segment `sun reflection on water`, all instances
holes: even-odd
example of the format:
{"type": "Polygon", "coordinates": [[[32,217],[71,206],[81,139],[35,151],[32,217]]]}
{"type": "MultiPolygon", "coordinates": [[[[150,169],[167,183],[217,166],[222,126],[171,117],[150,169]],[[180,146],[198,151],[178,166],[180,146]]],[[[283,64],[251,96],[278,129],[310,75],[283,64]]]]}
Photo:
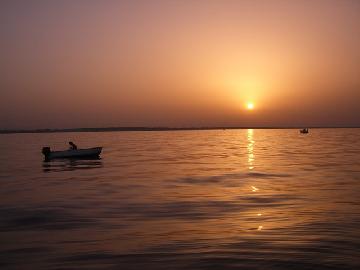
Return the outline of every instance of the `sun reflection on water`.
{"type": "MultiPolygon", "coordinates": [[[[254,148],[255,144],[254,137],[254,130],[252,129],[248,129],[247,132],[247,162],[248,170],[250,171],[254,170],[255,166],[254,167],[255,159],[254,148]]],[[[260,191],[259,190],[259,188],[253,185],[251,187],[251,191],[254,192],[260,191]]],[[[260,224],[257,228],[258,231],[261,231],[263,228],[262,224],[261,226],[260,224]]],[[[263,215],[260,212],[255,215],[260,218],[263,215]]]]}
{"type": "Polygon", "coordinates": [[[254,153],[254,143],[255,143],[253,139],[253,129],[248,129],[247,132],[247,144],[248,162],[248,168],[249,170],[253,170],[254,169],[254,165],[255,157],[253,151],[254,153]]]}

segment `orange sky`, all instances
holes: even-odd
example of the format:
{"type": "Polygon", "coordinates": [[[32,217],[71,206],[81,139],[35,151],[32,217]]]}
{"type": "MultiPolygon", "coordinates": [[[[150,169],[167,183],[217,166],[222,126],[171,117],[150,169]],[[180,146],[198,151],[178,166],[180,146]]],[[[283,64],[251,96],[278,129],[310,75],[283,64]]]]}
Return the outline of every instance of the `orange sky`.
{"type": "Polygon", "coordinates": [[[53,128],[121,126],[258,126],[360,126],[360,22],[360,2],[351,0],[284,1],[230,1],[53,1],[15,1],[0,2],[0,57],[0,128],[53,128]],[[253,102],[256,108],[250,112],[245,109],[247,102],[253,102]]]}

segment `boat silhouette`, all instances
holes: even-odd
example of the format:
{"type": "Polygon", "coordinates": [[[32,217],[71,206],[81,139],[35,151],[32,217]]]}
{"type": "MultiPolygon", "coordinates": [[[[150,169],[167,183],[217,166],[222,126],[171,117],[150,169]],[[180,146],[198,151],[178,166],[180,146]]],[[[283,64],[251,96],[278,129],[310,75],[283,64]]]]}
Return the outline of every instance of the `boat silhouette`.
{"type": "Polygon", "coordinates": [[[42,152],[45,158],[45,160],[57,159],[68,158],[78,159],[91,158],[95,158],[100,156],[102,149],[102,147],[98,147],[83,149],[72,149],[60,151],[51,151],[50,147],[42,147],[42,152]]]}

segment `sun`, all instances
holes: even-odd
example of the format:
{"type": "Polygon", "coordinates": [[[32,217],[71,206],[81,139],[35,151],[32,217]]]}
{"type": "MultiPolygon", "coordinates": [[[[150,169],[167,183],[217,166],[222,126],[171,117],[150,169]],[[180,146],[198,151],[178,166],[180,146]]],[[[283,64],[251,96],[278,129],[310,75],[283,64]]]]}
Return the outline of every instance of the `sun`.
{"type": "Polygon", "coordinates": [[[254,108],[254,103],[250,102],[249,101],[246,105],[247,110],[253,110],[254,108]]]}

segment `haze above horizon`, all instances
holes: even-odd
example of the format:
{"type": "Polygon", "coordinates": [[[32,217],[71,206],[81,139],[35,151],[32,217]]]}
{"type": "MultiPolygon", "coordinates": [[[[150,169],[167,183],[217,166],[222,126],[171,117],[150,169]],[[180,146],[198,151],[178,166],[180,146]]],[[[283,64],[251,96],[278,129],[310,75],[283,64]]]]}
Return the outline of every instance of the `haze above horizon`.
{"type": "Polygon", "coordinates": [[[122,126],[168,126],[172,127],[207,126],[250,126],[254,127],[323,126],[360,126],[360,75],[360,1],[340,1],[333,0],[297,1],[274,0],[232,1],[140,1],[15,1],[0,2],[0,57],[0,129],[24,129],[122,126]]]}

